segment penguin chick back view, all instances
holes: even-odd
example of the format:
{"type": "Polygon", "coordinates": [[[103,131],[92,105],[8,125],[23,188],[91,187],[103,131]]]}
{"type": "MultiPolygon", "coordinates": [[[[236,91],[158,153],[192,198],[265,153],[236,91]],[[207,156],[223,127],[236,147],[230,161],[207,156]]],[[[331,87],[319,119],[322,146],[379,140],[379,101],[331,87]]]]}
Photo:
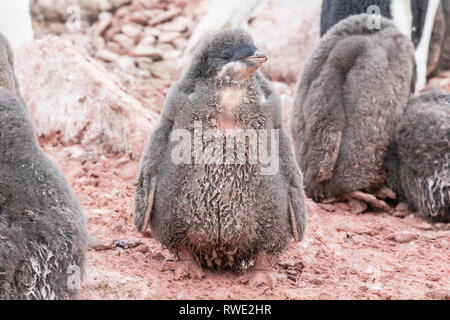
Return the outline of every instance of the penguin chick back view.
{"type": "Polygon", "coordinates": [[[338,23],[323,37],[318,47],[307,62],[304,71],[297,84],[290,120],[289,127],[294,139],[296,157],[304,174],[305,192],[314,199],[333,197],[356,191],[374,192],[385,184],[385,172],[383,163],[390,138],[393,134],[396,122],[403,109],[412,90],[414,63],[414,53],[412,43],[387,19],[381,18],[380,29],[373,29],[369,22],[370,16],[364,14],[350,17],[338,23]]]}
{"type": "Polygon", "coordinates": [[[301,172],[297,166],[290,141],[282,125],[281,109],[279,96],[272,86],[257,69],[268,59],[255,45],[248,33],[238,29],[223,30],[204,41],[195,54],[190,67],[181,79],[173,85],[168,95],[159,124],[152,134],[141,162],[137,183],[134,218],[138,229],[145,233],[148,222],[156,239],[186,261],[194,259],[203,267],[240,269],[243,264],[255,258],[256,268],[260,256],[275,256],[283,250],[292,236],[301,240],[305,226],[305,206],[301,172]],[[259,145],[260,154],[269,141],[273,161],[241,161],[240,156],[248,157],[251,148],[259,145]],[[174,150],[180,145],[178,138],[174,138],[180,131],[187,135],[187,149],[183,148],[185,159],[180,165],[173,162],[174,150]],[[255,134],[258,139],[247,144],[238,135],[243,132],[251,136],[255,134]],[[211,141],[216,147],[214,153],[207,152],[211,141]],[[241,154],[237,146],[241,143],[247,147],[241,154]],[[235,161],[222,161],[230,155],[235,161]],[[230,142],[235,145],[236,149],[227,147],[230,142]]]}
{"type": "Polygon", "coordinates": [[[411,98],[403,115],[398,122],[396,135],[391,152],[388,156],[388,182],[394,190],[405,198],[412,210],[417,210],[422,217],[431,221],[450,222],[450,95],[436,90],[431,90],[419,96],[411,98]]]}
{"type": "Polygon", "coordinates": [[[81,208],[60,171],[47,157],[38,145],[33,126],[24,101],[20,95],[13,67],[13,58],[7,38],[0,34],[0,300],[9,299],[69,299],[78,297],[78,291],[84,268],[86,237],[85,223],[81,208]]]}

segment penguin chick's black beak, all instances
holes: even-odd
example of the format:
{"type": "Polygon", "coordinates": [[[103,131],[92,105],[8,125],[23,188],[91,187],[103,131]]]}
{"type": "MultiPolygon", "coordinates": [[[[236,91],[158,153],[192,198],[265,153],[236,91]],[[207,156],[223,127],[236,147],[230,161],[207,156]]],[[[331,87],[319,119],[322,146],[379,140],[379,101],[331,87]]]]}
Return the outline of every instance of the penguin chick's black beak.
{"type": "Polygon", "coordinates": [[[268,60],[268,57],[262,50],[258,49],[250,56],[245,57],[243,60],[247,62],[252,66],[256,66],[259,67],[263,64],[268,60]]]}

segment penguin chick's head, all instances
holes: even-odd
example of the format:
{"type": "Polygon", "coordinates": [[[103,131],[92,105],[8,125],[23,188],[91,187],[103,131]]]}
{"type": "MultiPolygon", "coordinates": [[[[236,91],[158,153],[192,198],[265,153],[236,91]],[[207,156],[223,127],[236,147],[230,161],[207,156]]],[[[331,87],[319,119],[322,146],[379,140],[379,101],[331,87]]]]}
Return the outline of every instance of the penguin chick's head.
{"type": "Polygon", "coordinates": [[[15,92],[17,91],[17,82],[14,73],[14,62],[13,53],[10,44],[8,40],[4,35],[0,33],[0,87],[15,92]]]}
{"type": "Polygon", "coordinates": [[[193,60],[191,71],[195,72],[195,77],[213,78],[222,82],[239,84],[251,78],[259,67],[269,59],[260,49],[256,48],[250,35],[242,29],[227,29],[219,32],[205,40],[198,50],[193,60]]]}

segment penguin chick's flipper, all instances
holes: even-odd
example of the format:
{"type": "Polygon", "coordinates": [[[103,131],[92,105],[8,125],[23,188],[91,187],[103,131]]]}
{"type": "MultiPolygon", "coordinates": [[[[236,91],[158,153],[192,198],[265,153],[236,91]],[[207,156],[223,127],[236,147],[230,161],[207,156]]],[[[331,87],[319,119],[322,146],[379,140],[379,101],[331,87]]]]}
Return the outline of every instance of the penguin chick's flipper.
{"type": "Polygon", "coordinates": [[[140,232],[145,234],[149,225],[153,204],[156,186],[156,177],[153,177],[150,182],[150,186],[147,186],[147,180],[143,179],[136,184],[136,204],[140,203],[141,208],[137,211],[137,205],[135,211],[135,222],[137,227],[140,232]],[[136,213],[138,211],[143,213],[143,218],[137,216],[136,213]],[[140,222],[142,219],[142,225],[140,222]]]}
{"type": "Polygon", "coordinates": [[[318,170],[315,178],[315,182],[318,183],[331,179],[333,172],[339,153],[341,143],[342,131],[336,128],[325,128],[321,134],[321,139],[324,143],[322,146],[323,157],[318,165],[318,170]]]}
{"type": "MultiPolygon", "coordinates": [[[[289,202],[288,206],[289,210],[289,219],[293,236],[295,241],[301,241],[306,227],[306,205],[305,201],[306,197],[303,188],[303,176],[296,159],[293,150],[293,145],[282,124],[283,120],[280,107],[278,108],[267,108],[274,110],[276,114],[272,114],[272,118],[279,132],[279,152],[281,164],[286,175],[286,179],[289,184],[289,202]]],[[[258,79],[265,97],[265,104],[281,106],[281,102],[279,96],[268,80],[263,77],[258,75],[258,79]]]]}
{"type": "Polygon", "coordinates": [[[140,165],[136,187],[134,214],[134,221],[135,225],[140,232],[146,233],[150,220],[153,207],[153,201],[156,190],[157,175],[157,171],[168,145],[169,136],[172,129],[173,123],[163,115],[159,121],[158,125],[152,133],[140,165]]]}
{"type": "Polygon", "coordinates": [[[299,242],[302,240],[306,225],[306,206],[305,199],[306,197],[303,188],[303,179],[301,171],[298,166],[293,153],[291,142],[285,131],[281,127],[280,140],[280,153],[282,164],[287,175],[288,180],[290,184],[289,189],[289,218],[291,225],[292,233],[295,241],[299,242]]]}

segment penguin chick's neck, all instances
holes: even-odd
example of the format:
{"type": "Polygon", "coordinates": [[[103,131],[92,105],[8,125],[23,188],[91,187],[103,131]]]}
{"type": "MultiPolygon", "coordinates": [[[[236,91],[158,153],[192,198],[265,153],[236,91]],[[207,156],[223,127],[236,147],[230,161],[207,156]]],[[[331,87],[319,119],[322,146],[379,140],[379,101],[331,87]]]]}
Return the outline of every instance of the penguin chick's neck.
{"type": "Polygon", "coordinates": [[[223,133],[227,130],[238,129],[240,126],[239,117],[240,109],[245,106],[246,101],[249,100],[250,92],[251,90],[250,85],[251,81],[245,82],[247,83],[240,85],[228,85],[222,86],[218,88],[218,98],[217,119],[219,128],[223,133]]]}

